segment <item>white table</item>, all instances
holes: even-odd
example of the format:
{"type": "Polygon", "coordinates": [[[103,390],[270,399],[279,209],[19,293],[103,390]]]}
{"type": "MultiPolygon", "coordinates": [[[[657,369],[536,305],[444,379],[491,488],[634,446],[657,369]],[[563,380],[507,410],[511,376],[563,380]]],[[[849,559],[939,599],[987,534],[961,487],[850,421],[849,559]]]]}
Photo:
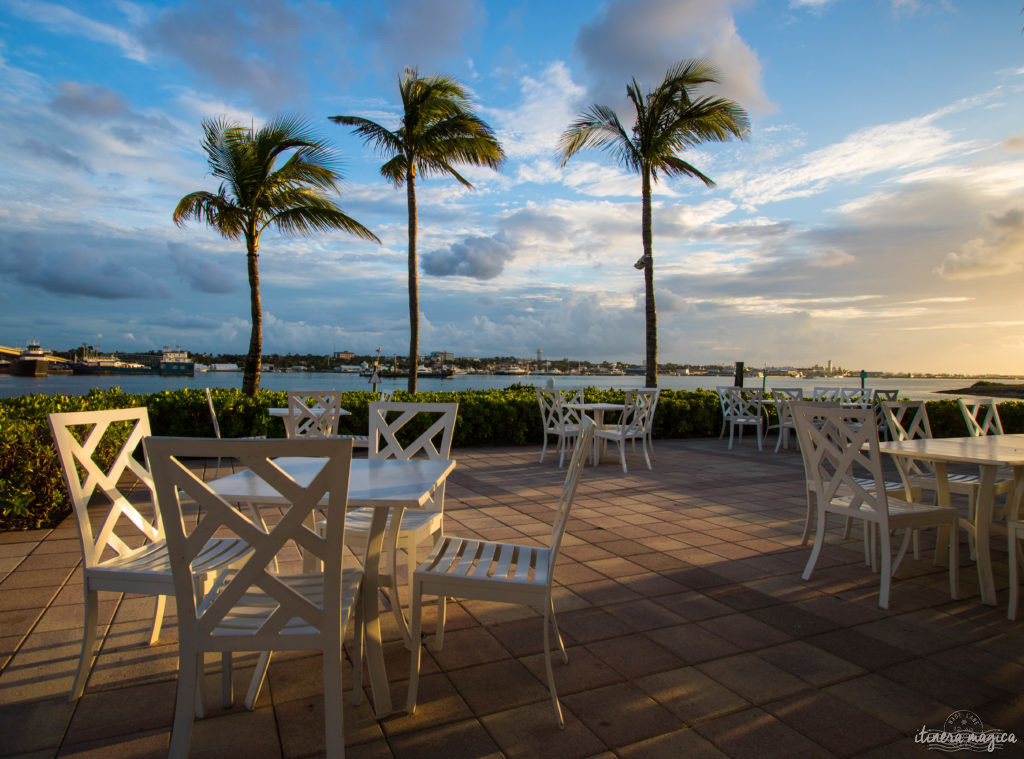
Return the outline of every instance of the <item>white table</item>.
{"type": "MultiPolygon", "coordinates": [[[[283,418],[289,416],[289,409],[285,407],[273,407],[268,409],[268,414],[273,417],[279,417],[283,418]]],[[[339,409],[339,416],[345,416],[352,415],[350,411],[343,409],[339,409]]],[[[315,407],[310,411],[314,413],[321,412],[323,409],[319,407],[315,407]]]]}
{"type": "MultiPolygon", "coordinates": [[[[585,412],[591,412],[594,418],[596,429],[601,429],[604,423],[604,414],[607,412],[623,412],[626,408],[625,404],[605,403],[579,403],[577,404],[567,404],[567,408],[585,412]]],[[[599,462],[601,440],[595,435],[593,443],[592,463],[596,466],[599,462]]]]}
{"type": "MultiPolygon", "coordinates": [[[[363,613],[365,632],[365,651],[376,715],[379,719],[393,712],[384,659],[379,617],[378,596],[379,561],[389,509],[395,509],[394,519],[400,521],[405,508],[422,508],[457,465],[454,460],[404,460],[352,459],[348,498],[348,508],[373,507],[374,511],[364,564],[363,613]]],[[[214,491],[229,501],[244,504],[272,504],[286,502],[281,494],[247,470],[208,483],[214,491]]],[[[285,457],[276,460],[277,464],[301,485],[307,486],[322,466],[314,459],[285,457]]]]}
{"type": "Polygon", "coordinates": [[[975,535],[977,562],[982,602],[988,605],[996,605],[996,599],[990,551],[990,528],[994,505],[994,486],[998,467],[1010,467],[1013,471],[1016,503],[1012,511],[1018,512],[1024,492],[1024,434],[945,438],[926,438],[904,441],[880,443],[880,450],[896,457],[915,458],[932,462],[935,466],[939,505],[950,506],[947,467],[950,462],[979,466],[980,486],[974,523],[962,518],[960,523],[975,535]]]}

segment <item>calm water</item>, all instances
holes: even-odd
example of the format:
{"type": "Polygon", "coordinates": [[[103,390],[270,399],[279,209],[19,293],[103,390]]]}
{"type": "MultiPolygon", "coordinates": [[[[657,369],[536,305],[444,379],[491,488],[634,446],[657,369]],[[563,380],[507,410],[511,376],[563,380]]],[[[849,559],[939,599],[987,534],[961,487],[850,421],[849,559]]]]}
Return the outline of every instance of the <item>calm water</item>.
{"type": "MultiPolygon", "coordinates": [[[[15,377],[0,373],[0,398],[35,393],[81,395],[93,388],[109,388],[119,386],[127,393],[146,393],[184,388],[241,387],[242,372],[205,372],[192,377],[177,377],[117,375],[91,376],[57,375],[39,378],[15,377]]],[[[544,386],[553,383],[557,388],[587,387],[624,389],[644,386],[644,376],[542,376],[459,375],[445,380],[418,380],[418,389],[422,391],[451,391],[508,387],[518,383],[544,386]]],[[[270,390],[310,389],[371,390],[367,378],[345,373],[263,373],[260,386],[270,390]]],[[[926,400],[947,397],[937,391],[969,387],[975,380],[920,378],[878,379],[868,378],[867,387],[882,389],[899,389],[902,397],[926,400]]],[[[732,384],[732,377],[690,376],[666,376],[659,376],[659,387],[680,390],[709,389],[732,384]]],[[[820,386],[841,387],[859,386],[859,378],[824,378],[795,379],[784,377],[768,377],[765,387],[801,387],[807,393],[820,386]]],[[[407,379],[386,380],[381,389],[406,389],[407,379]]],[[[761,387],[761,378],[747,378],[746,387],[761,387]]]]}

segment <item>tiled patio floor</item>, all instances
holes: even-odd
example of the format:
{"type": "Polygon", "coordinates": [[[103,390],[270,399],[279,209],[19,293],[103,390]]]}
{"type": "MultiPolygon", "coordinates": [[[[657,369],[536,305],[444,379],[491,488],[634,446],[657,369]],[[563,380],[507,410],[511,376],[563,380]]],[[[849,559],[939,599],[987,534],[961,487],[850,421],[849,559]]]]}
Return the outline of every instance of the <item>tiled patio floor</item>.
{"type": "MultiPolygon", "coordinates": [[[[346,704],[345,729],[349,757],[733,757],[934,757],[913,738],[922,727],[940,729],[953,710],[970,709],[989,727],[1013,732],[1024,742],[1024,624],[1006,621],[1006,549],[999,540],[994,551],[1000,607],[982,606],[974,567],[962,545],[961,601],[950,601],[945,570],[910,558],[898,573],[889,612],[877,609],[878,580],[863,564],[861,543],[833,529],[815,575],[808,583],[799,578],[809,551],[799,544],[805,505],[800,458],[796,452],[758,452],[748,439],[730,453],[722,440],[657,441],[654,472],[632,455],[628,476],[611,460],[585,470],[556,576],[559,619],[571,660],[565,666],[556,657],[555,674],[566,715],[566,730],[558,731],[545,687],[540,616],[530,609],[481,603],[451,604],[444,652],[425,650],[418,711],[376,721],[367,698],[359,708],[346,704]]],[[[158,757],[166,754],[175,693],[176,637],[173,612],[156,647],[143,647],[154,600],[101,594],[105,638],[84,696],[76,705],[67,701],[79,649],[82,619],[79,543],[71,519],[54,531],[0,534],[0,756],[158,757]]],[[[446,498],[446,532],[506,540],[546,539],[563,474],[551,456],[538,465],[538,447],[459,450],[446,498]]],[[[298,757],[323,751],[320,661],[314,654],[276,657],[256,711],[218,709],[218,677],[208,676],[210,716],[194,725],[193,756],[298,757]]],[[[389,627],[386,654],[396,704],[404,704],[409,654],[389,627]]],[[[239,666],[236,689],[243,692],[249,671],[239,666]]],[[[427,608],[425,628],[432,632],[433,609],[427,608]]]]}

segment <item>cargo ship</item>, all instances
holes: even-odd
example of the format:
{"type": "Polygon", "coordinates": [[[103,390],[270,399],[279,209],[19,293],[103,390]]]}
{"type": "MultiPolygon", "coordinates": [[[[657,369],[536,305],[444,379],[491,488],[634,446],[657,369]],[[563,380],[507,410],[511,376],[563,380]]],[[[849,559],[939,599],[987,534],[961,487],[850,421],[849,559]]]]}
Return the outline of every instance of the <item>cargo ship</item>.
{"type": "Polygon", "coordinates": [[[39,343],[33,339],[10,366],[10,373],[15,376],[28,377],[42,377],[48,374],[50,362],[50,355],[42,349],[39,343]]]}
{"type": "Polygon", "coordinates": [[[76,375],[98,375],[119,374],[181,376],[194,376],[195,366],[186,351],[164,349],[158,364],[154,366],[143,363],[126,361],[113,355],[105,356],[83,356],[82,360],[72,364],[72,372],[76,375]]]}

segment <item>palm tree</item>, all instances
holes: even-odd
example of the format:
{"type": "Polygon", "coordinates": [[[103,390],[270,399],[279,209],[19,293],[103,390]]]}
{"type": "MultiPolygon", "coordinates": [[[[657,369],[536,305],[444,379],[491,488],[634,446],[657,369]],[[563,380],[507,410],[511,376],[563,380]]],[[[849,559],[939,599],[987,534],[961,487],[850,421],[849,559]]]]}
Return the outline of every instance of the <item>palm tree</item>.
{"type": "Polygon", "coordinates": [[[402,110],[399,128],[392,131],[371,120],[356,116],[330,116],[333,122],[353,127],[353,131],[387,159],[380,169],[381,174],[397,187],[406,186],[408,211],[408,274],[410,333],[408,392],[415,393],[417,386],[416,368],[418,363],[419,302],[418,292],[416,176],[445,175],[453,177],[469,189],[474,186],[456,171],[455,165],[483,165],[498,170],[506,157],[490,126],[472,112],[472,104],[466,91],[456,80],[442,76],[420,77],[416,68],[406,68],[399,82],[402,110]]]}
{"type": "Polygon", "coordinates": [[[203,120],[204,146],[211,173],[222,181],[216,193],[199,191],[188,194],[180,200],[173,214],[175,224],[182,227],[190,219],[204,221],[227,239],[244,239],[246,245],[252,326],[249,349],[244,368],[243,393],[254,396],[259,389],[262,346],[262,319],[258,266],[260,236],[269,225],[282,232],[305,235],[339,229],[364,239],[381,242],[371,231],[344,213],[328,195],[328,191],[337,192],[340,175],[335,169],[336,159],[328,143],[313,134],[308,123],[296,116],[276,116],[258,130],[221,119],[203,120]]]}
{"type": "Polygon", "coordinates": [[[646,383],[648,387],[657,387],[657,329],[653,279],[652,220],[651,202],[652,182],[657,183],[660,171],[667,176],[684,175],[695,177],[711,188],[715,182],[677,155],[687,148],[707,141],[725,141],[733,137],[743,138],[750,127],[746,112],[732,100],[715,97],[694,97],[691,92],[694,87],[718,81],[716,70],[706,61],[692,60],[677,63],[668,70],[663,82],[644,96],[635,77],[627,87],[627,95],[636,110],[636,119],[630,134],[625,130],[614,110],[607,106],[594,104],[566,129],[559,142],[563,166],[580,150],[592,147],[605,149],[627,168],[641,175],[643,255],[634,266],[644,271],[646,330],[646,383]]]}

